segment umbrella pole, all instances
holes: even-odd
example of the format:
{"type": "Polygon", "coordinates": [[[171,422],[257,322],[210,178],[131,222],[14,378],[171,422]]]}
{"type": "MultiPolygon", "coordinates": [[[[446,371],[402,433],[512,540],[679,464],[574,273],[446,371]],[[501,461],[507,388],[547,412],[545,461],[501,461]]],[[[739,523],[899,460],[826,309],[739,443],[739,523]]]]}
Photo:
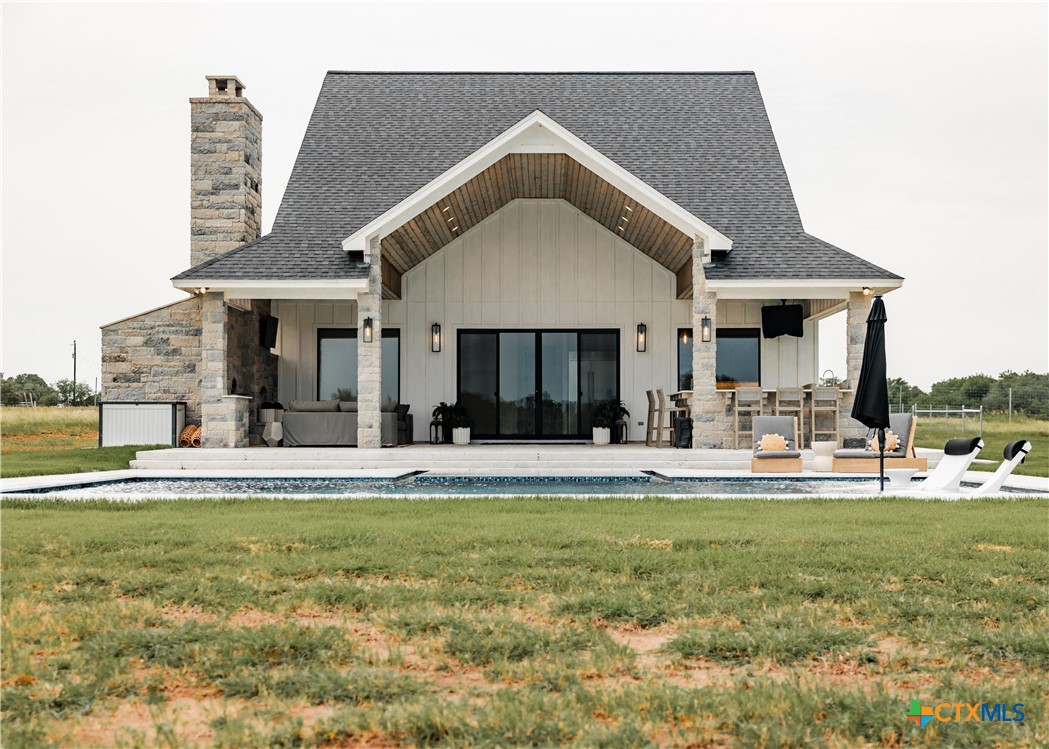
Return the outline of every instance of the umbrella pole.
{"type": "Polygon", "coordinates": [[[884,428],[878,429],[879,437],[879,491],[884,493],[884,483],[885,479],[884,470],[885,442],[885,432],[884,428]]]}

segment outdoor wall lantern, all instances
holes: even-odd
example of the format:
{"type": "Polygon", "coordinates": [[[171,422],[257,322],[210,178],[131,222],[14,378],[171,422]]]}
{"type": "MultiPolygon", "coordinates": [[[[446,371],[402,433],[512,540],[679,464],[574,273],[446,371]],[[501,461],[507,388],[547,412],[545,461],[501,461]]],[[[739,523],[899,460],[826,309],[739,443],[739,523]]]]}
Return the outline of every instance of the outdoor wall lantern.
{"type": "Polygon", "coordinates": [[[441,325],[438,323],[433,323],[431,327],[431,351],[436,353],[441,351],[441,325]]]}
{"type": "Polygon", "coordinates": [[[637,326],[637,346],[636,344],[637,351],[642,353],[646,351],[647,347],[647,326],[643,323],[639,323],[637,326]]]}
{"type": "Polygon", "coordinates": [[[862,292],[864,296],[870,296],[872,292],[871,288],[867,286],[862,287],[862,292]]]}
{"type": "Polygon", "coordinates": [[[373,341],[373,319],[370,317],[366,317],[363,322],[363,342],[370,343],[373,341]]]}
{"type": "Polygon", "coordinates": [[[701,341],[705,343],[711,342],[712,336],[712,329],[711,318],[704,316],[701,321],[701,341]]]}

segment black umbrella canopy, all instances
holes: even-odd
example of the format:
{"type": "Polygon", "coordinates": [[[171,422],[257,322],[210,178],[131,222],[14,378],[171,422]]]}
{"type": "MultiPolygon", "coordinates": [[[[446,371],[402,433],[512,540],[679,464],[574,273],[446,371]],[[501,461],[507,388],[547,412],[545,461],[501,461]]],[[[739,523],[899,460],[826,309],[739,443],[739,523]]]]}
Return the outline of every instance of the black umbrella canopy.
{"type": "Polygon", "coordinates": [[[884,326],[887,316],[881,295],[875,295],[867,321],[867,329],[861,368],[851,416],[872,430],[889,428],[889,410],[884,326]]]}

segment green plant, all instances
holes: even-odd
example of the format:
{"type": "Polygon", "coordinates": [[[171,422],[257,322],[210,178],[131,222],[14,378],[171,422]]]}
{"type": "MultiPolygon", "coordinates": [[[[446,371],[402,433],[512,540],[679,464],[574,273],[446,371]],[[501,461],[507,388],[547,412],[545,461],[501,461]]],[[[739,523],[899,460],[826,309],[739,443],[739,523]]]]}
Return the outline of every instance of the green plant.
{"type": "Polygon", "coordinates": [[[461,403],[457,402],[449,408],[448,417],[453,428],[469,428],[471,425],[469,416],[464,406],[461,403]]]}
{"type": "Polygon", "coordinates": [[[612,399],[598,402],[595,406],[592,419],[593,426],[601,428],[610,428],[614,426],[616,422],[628,417],[630,415],[623,401],[612,399]]]}

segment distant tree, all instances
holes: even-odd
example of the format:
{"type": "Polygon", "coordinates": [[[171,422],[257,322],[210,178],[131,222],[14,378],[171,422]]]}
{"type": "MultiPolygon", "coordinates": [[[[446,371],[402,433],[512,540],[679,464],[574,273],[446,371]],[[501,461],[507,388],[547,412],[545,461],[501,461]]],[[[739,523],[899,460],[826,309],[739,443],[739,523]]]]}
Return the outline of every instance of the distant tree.
{"type": "Polygon", "coordinates": [[[982,404],[984,398],[990,391],[996,379],[983,374],[977,374],[965,377],[951,378],[934,383],[931,387],[927,398],[922,398],[922,404],[928,404],[940,406],[978,406],[982,404]]]}
{"type": "Polygon", "coordinates": [[[31,393],[35,402],[40,405],[57,405],[59,399],[56,391],[42,378],[38,375],[33,373],[23,373],[11,378],[4,379],[2,397],[4,405],[12,405],[24,402],[24,393],[31,393]]]}
{"type": "Polygon", "coordinates": [[[4,405],[14,405],[20,402],[22,398],[21,394],[18,390],[13,377],[3,378],[1,383],[2,387],[0,391],[0,402],[4,405]]]}
{"type": "Polygon", "coordinates": [[[1012,390],[1012,406],[1014,411],[1038,418],[1049,418],[1049,373],[1035,373],[1029,371],[1022,373],[1007,371],[1002,373],[984,400],[985,408],[996,411],[1006,411],[1009,406],[1009,391],[1012,390]]]}
{"type": "Polygon", "coordinates": [[[916,386],[912,386],[904,378],[888,378],[887,382],[890,406],[905,411],[910,410],[911,406],[919,401],[926,393],[916,386]]]}
{"type": "Polygon", "coordinates": [[[62,379],[55,382],[55,387],[58,397],[58,403],[62,405],[86,405],[93,395],[90,387],[83,383],[76,383],[74,388],[74,383],[70,380],[66,379],[62,379]]]}

